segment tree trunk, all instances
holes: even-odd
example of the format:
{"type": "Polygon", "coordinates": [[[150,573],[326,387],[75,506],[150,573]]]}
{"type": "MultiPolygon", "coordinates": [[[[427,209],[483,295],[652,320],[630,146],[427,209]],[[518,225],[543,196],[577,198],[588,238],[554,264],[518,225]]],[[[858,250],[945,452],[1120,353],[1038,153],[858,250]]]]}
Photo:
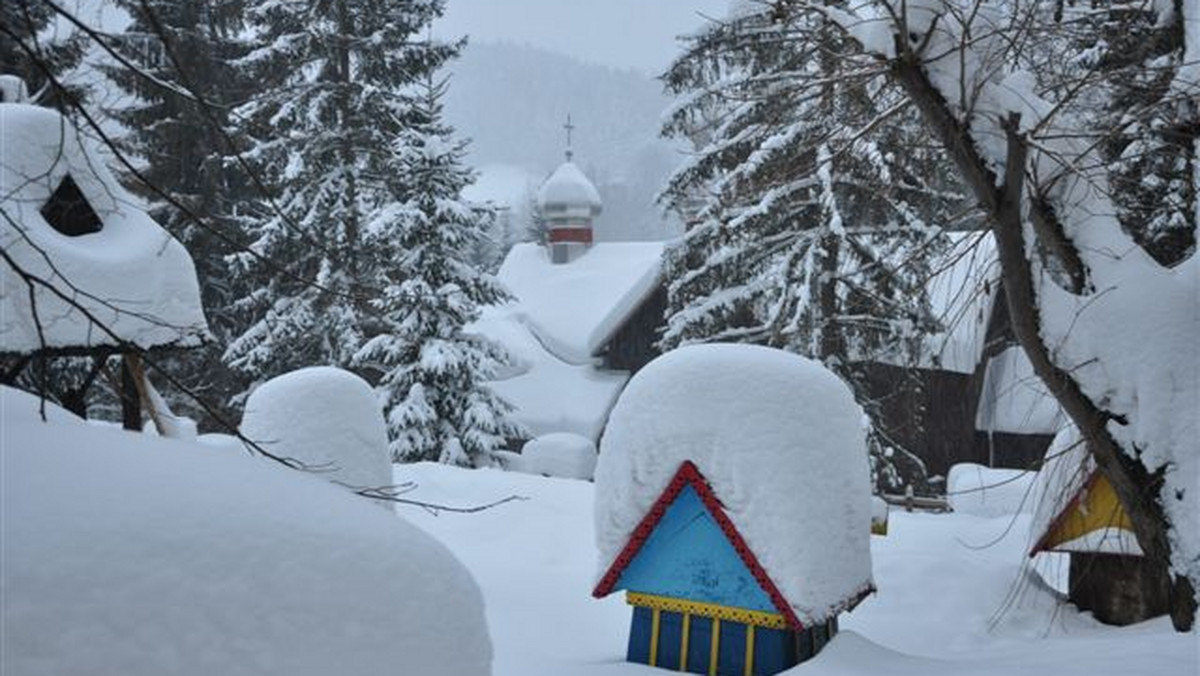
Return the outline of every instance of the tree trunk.
{"type": "Polygon", "coordinates": [[[126,354],[122,357],[120,396],[123,428],[132,431],[142,431],[142,423],[141,402],[133,370],[130,363],[130,355],[126,354]]]}
{"type": "MultiPolygon", "coordinates": [[[[1125,453],[1106,427],[1116,417],[1089,400],[1073,377],[1055,365],[1040,335],[1040,318],[1034,287],[1032,265],[1026,255],[1022,218],[1022,203],[1027,142],[1019,133],[1015,118],[1008,121],[1008,155],[1003,185],[997,189],[996,177],[979,153],[969,130],[952,115],[946,101],[925,75],[919,56],[905,51],[902,56],[891,63],[891,76],[903,87],[956,164],[965,183],[969,186],[987,215],[994,235],[1014,333],[1036,372],[1073,423],[1078,427],[1100,472],[1111,482],[1129,517],[1148,564],[1163,573],[1160,577],[1169,585],[1170,613],[1175,628],[1181,632],[1192,629],[1197,605],[1192,581],[1183,575],[1175,575],[1170,568],[1169,524],[1158,498],[1163,480],[1160,472],[1150,473],[1137,459],[1125,453]]],[[[1056,246],[1071,246],[1064,237],[1056,246]]]]}

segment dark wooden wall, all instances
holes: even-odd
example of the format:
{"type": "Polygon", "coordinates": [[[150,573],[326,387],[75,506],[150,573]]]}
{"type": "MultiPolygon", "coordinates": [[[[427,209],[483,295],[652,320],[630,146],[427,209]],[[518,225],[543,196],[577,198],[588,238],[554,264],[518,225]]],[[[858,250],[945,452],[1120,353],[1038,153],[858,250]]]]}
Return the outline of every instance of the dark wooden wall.
{"type": "Polygon", "coordinates": [[[667,302],[665,286],[659,285],[614,333],[601,352],[602,368],[610,370],[619,370],[635,373],[661,353],[656,344],[665,325],[664,316],[667,302]]]}
{"type": "Polygon", "coordinates": [[[990,440],[987,433],[976,430],[975,425],[984,368],[979,368],[972,374],[902,367],[878,363],[857,364],[859,394],[878,410],[877,418],[888,437],[922,459],[930,475],[946,475],[953,464],[967,462],[1011,468],[1028,468],[1041,460],[1052,439],[1052,435],[994,433],[990,440]]]}

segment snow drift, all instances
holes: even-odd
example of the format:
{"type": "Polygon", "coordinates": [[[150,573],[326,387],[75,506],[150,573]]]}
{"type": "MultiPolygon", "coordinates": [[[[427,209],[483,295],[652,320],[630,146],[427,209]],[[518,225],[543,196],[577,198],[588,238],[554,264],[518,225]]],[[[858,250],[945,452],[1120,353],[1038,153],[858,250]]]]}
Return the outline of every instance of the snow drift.
{"type": "Polygon", "coordinates": [[[0,654],[0,674],[103,675],[307,675],[395,673],[454,676],[490,674],[491,650],[480,593],[471,576],[446,548],[415,527],[319,479],[248,456],[227,453],[193,443],[165,440],[87,425],[43,423],[34,413],[5,405],[3,423],[3,466],[0,520],[4,557],[0,578],[4,647],[0,654]]]}

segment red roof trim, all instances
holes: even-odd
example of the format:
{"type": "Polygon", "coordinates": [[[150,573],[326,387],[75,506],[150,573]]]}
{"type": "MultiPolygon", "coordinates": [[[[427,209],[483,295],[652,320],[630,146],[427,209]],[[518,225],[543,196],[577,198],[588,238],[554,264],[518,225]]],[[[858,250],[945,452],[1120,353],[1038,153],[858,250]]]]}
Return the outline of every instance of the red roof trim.
{"type": "Polygon", "coordinates": [[[1048,542],[1052,533],[1058,530],[1073,511],[1077,509],[1084,495],[1088,493],[1101,476],[1098,470],[1093,470],[1093,472],[1063,509],[1050,523],[1029,553],[1030,558],[1043,551],[1049,551],[1048,542]]]}
{"type": "Polygon", "coordinates": [[[611,593],[624,570],[634,558],[675,499],[686,486],[691,485],[753,576],[791,627],[802,631],[804,627],[783,595],[767,574],[728,516],[705,478],[691,461],[684,461],[666,488],[634,530],[626,545],[617,556],[593,591],[593,597],[600,598],[611,593]]]}

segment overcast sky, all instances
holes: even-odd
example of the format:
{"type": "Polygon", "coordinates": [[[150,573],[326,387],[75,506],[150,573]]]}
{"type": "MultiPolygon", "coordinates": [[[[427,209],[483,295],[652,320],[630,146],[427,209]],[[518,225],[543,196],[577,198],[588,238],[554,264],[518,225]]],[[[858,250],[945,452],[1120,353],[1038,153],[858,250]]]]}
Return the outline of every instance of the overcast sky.
{"type": "Polygon", "coordinates": [[[650,75],[662,73],[678,51],[674,38],[678,35],[695,31],[704,21],[702,14],[721,17],[730,0],[447,0],[446,15],[434,29],[440,37],[466,34],[477,40],[515,42],[563,53],[588,61],[624,68],[633,68],[650,75]]]}

